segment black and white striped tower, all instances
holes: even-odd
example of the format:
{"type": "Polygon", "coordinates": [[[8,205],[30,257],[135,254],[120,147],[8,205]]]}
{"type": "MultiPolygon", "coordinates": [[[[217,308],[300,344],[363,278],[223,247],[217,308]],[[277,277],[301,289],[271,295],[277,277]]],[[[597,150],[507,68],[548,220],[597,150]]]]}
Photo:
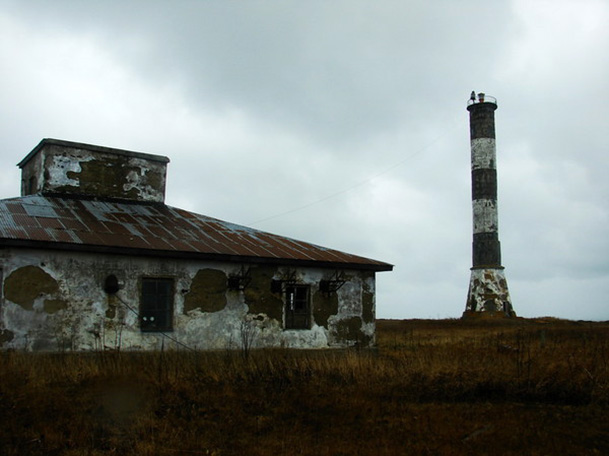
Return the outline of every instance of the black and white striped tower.
{"type": "Polygon", "coordinates": [[[467,108],[470,121],[471,159],[473,226],[472,265],[468,295],[464,317],[484,313],[496,315],[515,316],[511,302],[504,270],[501,264],[501,254],[498,229],[497,186],[495,128],[494,112],[497,108],[497,103],[495,98],[472,92],[467,108]]]}

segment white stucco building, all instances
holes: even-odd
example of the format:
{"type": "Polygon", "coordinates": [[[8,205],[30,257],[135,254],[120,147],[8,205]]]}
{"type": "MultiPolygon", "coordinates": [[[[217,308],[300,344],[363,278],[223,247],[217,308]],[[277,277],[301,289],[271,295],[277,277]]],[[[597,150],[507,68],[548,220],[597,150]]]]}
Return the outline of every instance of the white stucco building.
{"type": "Polygon", "coordinates": [[[325,348],[375,344],[375,272],[393,270],[388,264],[214,219],[164,204],[166,168],[169,161],[166,157],[46,138],[19,163],[22,173],[21,197],[0,200],[0,346],[4,349],[47,350],[154,350],[162,348],[222,349],[242,347],[244,343],[257,347],[325,348]]]}

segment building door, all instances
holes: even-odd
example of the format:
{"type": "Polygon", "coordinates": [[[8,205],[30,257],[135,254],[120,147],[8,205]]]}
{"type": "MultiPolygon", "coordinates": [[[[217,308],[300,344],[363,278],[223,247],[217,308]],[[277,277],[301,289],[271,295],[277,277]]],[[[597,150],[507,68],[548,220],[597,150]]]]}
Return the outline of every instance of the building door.
{"type": "Polygon", "coordinates": [[[285,293],[285,329],[310,329],[310,325],[311,315],[309,301],[309,287],[304,285],[287,285],[285,293]]]}

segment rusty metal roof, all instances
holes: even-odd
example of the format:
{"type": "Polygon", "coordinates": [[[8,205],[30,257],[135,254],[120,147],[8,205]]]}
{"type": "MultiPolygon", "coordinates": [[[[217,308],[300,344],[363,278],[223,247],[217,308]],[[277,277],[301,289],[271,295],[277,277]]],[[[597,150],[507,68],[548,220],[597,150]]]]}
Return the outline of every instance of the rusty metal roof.
{"type": "Polygon", "coordinates": [[[186,257],[225,261],[256,262],[351,268],[379,271],[389,271],[394,267],[390,264],[341,252],[308,243],[234,224],[158,203],[136,203],[34,195],[0,200],[0,246],[24,246],[56,249],[172,257],[186,257]]]}

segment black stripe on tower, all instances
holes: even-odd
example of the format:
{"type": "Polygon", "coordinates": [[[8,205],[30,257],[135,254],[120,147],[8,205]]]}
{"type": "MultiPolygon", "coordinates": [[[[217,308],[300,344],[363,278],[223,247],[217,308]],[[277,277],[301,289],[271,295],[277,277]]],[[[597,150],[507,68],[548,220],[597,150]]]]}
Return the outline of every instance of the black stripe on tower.
{"type": "Polygon", "coordinates": [[[485,138],[495,138],[495,133],[494,112],[497,108],[496,104],[486,102],[488,103],[477,103],[469,105],[467,108],[470,114],[470,139],[485,138]]]}
{"type": "Polygon", "coordinates": [[[473,235],[472,252],[472,268],[484,268],[489,267],[498,268],[502,268],[501,263],[501,255],[500,242],[498,239],[498,234],[496,233],[478,233],[473,235]]]}
{"type": "Polygon", "coordinates": [[[472,172],[472,200],[484,199],[497,200],[497,174],[496,169],[474,169],[472,172]]]}

